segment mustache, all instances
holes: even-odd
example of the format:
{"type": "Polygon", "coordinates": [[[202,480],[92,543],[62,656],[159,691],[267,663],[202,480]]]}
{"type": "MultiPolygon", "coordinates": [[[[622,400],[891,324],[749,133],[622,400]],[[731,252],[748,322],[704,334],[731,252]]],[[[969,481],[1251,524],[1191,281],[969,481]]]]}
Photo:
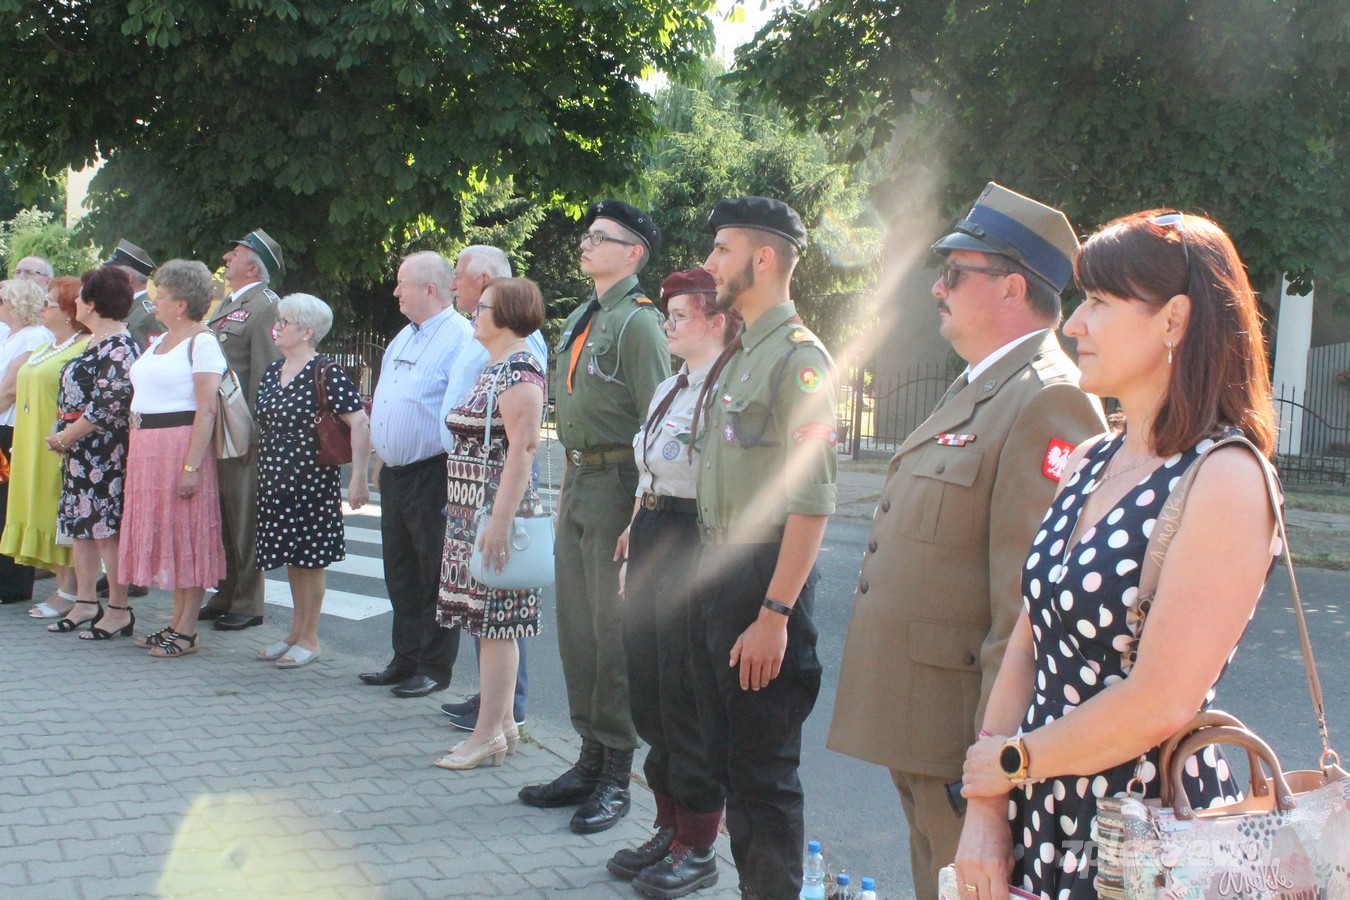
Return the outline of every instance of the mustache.
{"type": "Polygon", "coordinates": [[[936,309],[940,312],[945,312],[949,314],[951,311],[949,306],[943,301],[939,301],[936,309]]]}

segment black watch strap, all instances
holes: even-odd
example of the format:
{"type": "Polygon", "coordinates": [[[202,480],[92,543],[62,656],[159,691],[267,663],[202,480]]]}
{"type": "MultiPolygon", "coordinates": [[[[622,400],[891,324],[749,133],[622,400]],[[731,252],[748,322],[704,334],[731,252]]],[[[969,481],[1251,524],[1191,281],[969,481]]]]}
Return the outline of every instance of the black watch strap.
{"type": "Polygon", "coordinates": [[[786,617],[790,617],[793,612],[793,607],[788,606],[766,597],[762,602],[763,607],[786,617]]]}

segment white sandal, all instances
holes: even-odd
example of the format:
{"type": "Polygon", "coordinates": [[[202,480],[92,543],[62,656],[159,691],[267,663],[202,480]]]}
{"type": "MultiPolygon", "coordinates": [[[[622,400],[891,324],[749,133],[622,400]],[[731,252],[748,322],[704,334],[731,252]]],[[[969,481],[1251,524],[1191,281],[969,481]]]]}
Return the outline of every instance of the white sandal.
{"type": "Polygon", "coordinates": [[[292,669],[302,667],[320,658],[321,650],[310,651],[297,645],[291,647],[287,653],[275,663],[278,669],[292,669]]]}
{"type": "Polygon", "coordinates": [[[279,641],[274,644],[257,653],[256,659],[263,661],[274,662],[284,657],[291,651],[292,646],[283,641],[279,641]]]}

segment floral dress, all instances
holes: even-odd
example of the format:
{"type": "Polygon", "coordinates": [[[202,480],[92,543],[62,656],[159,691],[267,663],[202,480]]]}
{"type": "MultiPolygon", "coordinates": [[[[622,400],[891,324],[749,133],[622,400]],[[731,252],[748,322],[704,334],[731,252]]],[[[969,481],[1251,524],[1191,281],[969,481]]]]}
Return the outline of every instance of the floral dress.
{"type": "Polygon", "coordinates": [[[270,363],[261,380],[256,407],[260,435],[258,465],[257,567],[265,571],[283,566],[317,569],[346,558],[341,506],[340,466],[318,464],[318,439],[315,419],[320,409],[317,388],[318,367],[325,366],[323,380],[328,410],[339,416],[362,409],[361,397],[347,374],[327,356],[317,354],[285,386],[279,382],[284,359],[270,363]]]}
{"type": "MultiPolygon", "coordinates": [[[[544,374],[533,355],[521,351],[484,370],[470,392],[450,410],[445,423],[455,437],[454,450],[448,457],[448,494],[446,538],[442,561],[437,619],[445,627],[460,625],[471,634],[496,640],[536,635],[539,631],[538,590],[501,590],[488,588],[470,576],[470,561],[476,536],[475,515],[480,508],[491,508],[499,486],[508,449],[505,427],[498,403],[494,400],[490,448],[484,449],[488,395],[494,390],[497,395],[523,381],[545,389],[544,374]]],[[[516,515],[531,516],[539,513],[540,503],[533,475],[516,515]]]]}
{"type": "MultiPolygon", "coordinates": [[[[1056,720],[1126,676],[1142,626],[1135,607],[1147,538],[1176,480],[1212,441],[1203,441],[1190,451],[1172,456],[1146,476],[1070,548],[1065,547],[1074,532],[1087,496],[1123,442],[1123,434],[1107,438],[1089,451],[1045,515],[1023,572],[1023,594],[1033,633],[1035,660],[1035,695],[1021,727],[1022,734],[1056,720]]],[[[1124,791],[1136,771],[1136,760],[1090,776],[1053,778],[1012,791],[1010,812],[1015,860],[1012,884],[1048,900],[1085,900],[1099,896],[1092,882],[1098,868],[1090,831],[1098,799],[1124,791]]],[[[1240,796],[1221,751],[1212,745],[1186,763],[1186,795],[1198,809],[1235,802],[1240,796]]],[[[1140,774],[1146,797],[1157,798],[1160,788],[1157,776],[1157,747],[1148,753],[1140,774]]],[[[1215,698],[1211,687],[1204,706],[1215,698]]]]}
{"type": "Polygon", "coordinates": [[[132,385],[128,374],[140,351],[129,334],[118,333],[90,345],[63,369],[60,385],[58,431],[63,431],[79,415],[96,428],[72,444],[65,454],[62,467],[63,491],[57,517],[59,531],[74,538],[93,540],[111,538],[119,533],[123,508],[123,495],[129,439],[129,420],[132,385]]]}

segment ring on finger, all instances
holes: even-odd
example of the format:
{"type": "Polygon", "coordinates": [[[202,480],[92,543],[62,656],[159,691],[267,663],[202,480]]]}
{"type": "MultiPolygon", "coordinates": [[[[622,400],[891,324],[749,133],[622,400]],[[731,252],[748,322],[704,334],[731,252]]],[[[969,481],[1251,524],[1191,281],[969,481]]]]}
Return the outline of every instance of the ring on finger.
{"type": "Polygon", "coordinates": [[[964,886],[965,890],[971,892],[978,892],[978,887],[967,882],[964,886]]]}

